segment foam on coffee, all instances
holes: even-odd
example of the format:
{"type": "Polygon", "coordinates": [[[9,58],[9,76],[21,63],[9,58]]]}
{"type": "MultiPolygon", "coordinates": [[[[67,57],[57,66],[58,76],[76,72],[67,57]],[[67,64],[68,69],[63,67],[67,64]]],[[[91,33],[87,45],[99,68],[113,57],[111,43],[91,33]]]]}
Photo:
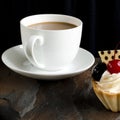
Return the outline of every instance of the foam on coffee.
{"type": "Polygon", "coordinates": [[[64,22],[42,22],[38,23],[32,24],[28,26],[30,28],[37,29],[41,30],[39,29],[46,30],[59,30],[70,29],[76,27],[76,25],[64,22]]]}

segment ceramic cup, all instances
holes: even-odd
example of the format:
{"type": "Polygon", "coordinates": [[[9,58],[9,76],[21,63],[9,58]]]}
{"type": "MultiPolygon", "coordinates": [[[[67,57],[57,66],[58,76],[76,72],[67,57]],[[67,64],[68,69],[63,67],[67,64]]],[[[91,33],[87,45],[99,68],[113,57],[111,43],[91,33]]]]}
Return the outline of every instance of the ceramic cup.
{"type": "Polygon", "coordinates": [[[21,20],[20,21],[21,39],[24,51],[26,56],[31,63],[35,66],[41,69],[48,70],[58,70],[62,69],[71,63],[74,59],[78,52],[81,41],[82,30],[82,26],[83,24],[81,20],[75,17],[66,15],[56,14],[37,14],[39,15],[34,15],[28,16],[24,18],[21,20]],[[68,25],[67,27],[64,25],[68,25]]]}

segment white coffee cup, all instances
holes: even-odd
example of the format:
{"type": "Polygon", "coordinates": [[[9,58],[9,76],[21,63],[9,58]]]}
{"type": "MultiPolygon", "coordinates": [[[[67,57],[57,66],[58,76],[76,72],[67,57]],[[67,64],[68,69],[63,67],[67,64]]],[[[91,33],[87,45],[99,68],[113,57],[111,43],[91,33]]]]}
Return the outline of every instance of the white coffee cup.
{"type": "Polygon", "coordinates": [[[83,24],[81,20],[75,17],[66,15],[56,14],[40,14],[36,15],[32,15],[24,18],[20,21],[21,37],[22,43],[24,50],[26,56],[31,63],[35,66],[41,69],[48,70],[58,70],[62,69],[71,63],[74,59],[78,52],[81,41],[82,29],[83,24]],[[48,22],[53,23],[53,22],[63,24],[63,25],[67,23],[68,24],[72,24],[75,26],[74,27],[66,29],[52,29],[48,27],[48,29],[44,28],[46,29],[40,28],[41,29],[29,27],[35,24],[39,23],[43,23],[41,24],[48,23],[48,22]]]}

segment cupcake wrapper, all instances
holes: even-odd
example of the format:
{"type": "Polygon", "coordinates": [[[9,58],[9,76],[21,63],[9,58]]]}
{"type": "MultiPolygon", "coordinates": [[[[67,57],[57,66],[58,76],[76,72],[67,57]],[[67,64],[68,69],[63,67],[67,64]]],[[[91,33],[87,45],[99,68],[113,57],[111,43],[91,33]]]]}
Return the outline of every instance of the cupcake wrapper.
{"type": "Polygon", "coordinates": [[[102,90],[95,81],[96,80],[92,80],[93,89],[96,95],[105,107],[105,108],[114,112],[116,112],[120,111],[120,93],[113,93],[107,92],[102,90]]]}

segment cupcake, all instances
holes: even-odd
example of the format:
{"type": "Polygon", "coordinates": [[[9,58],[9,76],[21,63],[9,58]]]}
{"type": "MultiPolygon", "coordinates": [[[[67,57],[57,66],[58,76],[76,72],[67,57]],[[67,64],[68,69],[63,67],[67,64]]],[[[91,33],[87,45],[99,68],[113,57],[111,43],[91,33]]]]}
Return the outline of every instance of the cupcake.
{"type": "Polygon", "coordinates": [[[100,62],[94,66],[92,73],[92,83],[93,89],[95,93],[98,98],[102,103],[105,107],[105,108],[114,112],[116,112],[120,111],[120,50],[107,50],[105,51],[100,51],[98,52],[101,59],[101,62],[100,62]]]}

